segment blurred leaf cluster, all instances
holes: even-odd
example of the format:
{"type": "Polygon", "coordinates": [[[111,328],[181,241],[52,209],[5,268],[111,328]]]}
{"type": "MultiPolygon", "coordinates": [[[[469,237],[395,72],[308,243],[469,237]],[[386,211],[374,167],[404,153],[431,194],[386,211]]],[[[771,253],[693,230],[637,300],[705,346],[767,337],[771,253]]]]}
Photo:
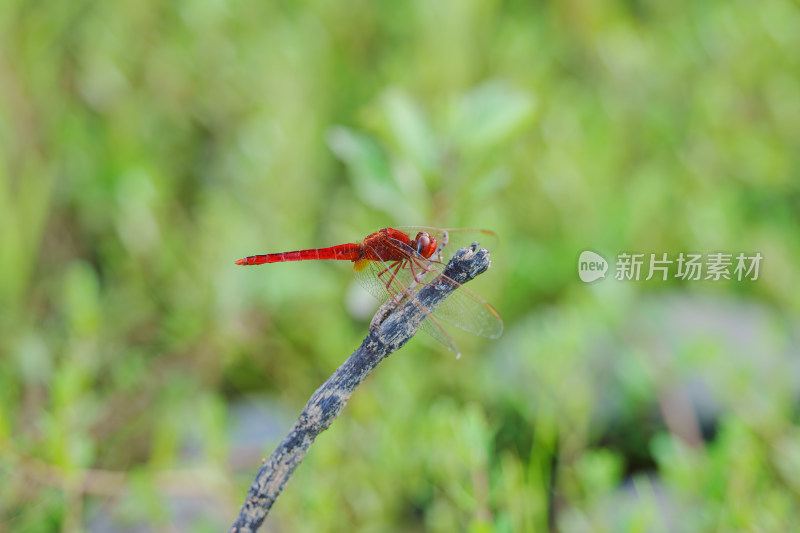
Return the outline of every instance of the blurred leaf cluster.
{"type": "Polygon", "coordinates": [[[497,342],[457,336],[466,356],[457,362],[433,343],[417,338],[383,364],[317,442],[269,516],[266,531],[786,531],[800,520],[800,376],[797,267],[800,257],[800,11],[791,0],[679,2],[417,2],[281,3],[216,0],[205,2],[7,2],[0,11],[0,531],[217,531],[231,522],[262,457],[270,453],[312,392],[360,342],[375,306],[354,284],[347,264],[311,263],[244,269],[232,265],[240,256],[352,242],[390,224],[491,228],[501,236],[490,271],[472,284],[504,317],[507,333],[497,342]],[[604,253],[759,252],[765,257],[758,281],[578,281],[576,259],[586,248],[604,253]]]}

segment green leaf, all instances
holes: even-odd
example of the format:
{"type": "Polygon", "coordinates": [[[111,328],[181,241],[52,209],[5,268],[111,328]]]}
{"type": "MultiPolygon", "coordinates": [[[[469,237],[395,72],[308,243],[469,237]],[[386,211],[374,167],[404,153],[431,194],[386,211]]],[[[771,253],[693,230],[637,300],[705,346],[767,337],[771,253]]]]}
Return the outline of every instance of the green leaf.
{"type": "Polygon", "coordinates": [[[525,127],[533,117],[536,106],[536,100],[533,94],[516,89],[505,81],[489,81],[468,92],[455,107],[452,123],[452,136],[457,149],[465,154],[473,151],[484,152],[497,147],[512,137],[525,127]]]}

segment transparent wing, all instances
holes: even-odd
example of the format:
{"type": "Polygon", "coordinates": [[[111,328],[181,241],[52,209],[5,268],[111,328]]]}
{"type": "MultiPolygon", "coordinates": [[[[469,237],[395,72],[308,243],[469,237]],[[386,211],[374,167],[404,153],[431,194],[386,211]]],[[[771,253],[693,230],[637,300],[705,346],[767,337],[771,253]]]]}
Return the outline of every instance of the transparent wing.
{"type": "MultiPolygon", "coordinates": [[[[391,261],[375,261],[365,260],[358,262],[354,265],[355,276],[358,281],[366,290],[380,301],[394,300],[399,306],[407,301],[415,302],[429,317],[421,323],[421,328],[454,353],[461,355],[453,340],[432,313],[415,299],[416,292],[423,286],[414,280],[415,272],[419,278],[421,272],[416,266],[413,270],[408,266],[412,259],[391,261]]],[[[397,243],[398,247],[409,248],[402,243],[397,243]]],[[[408,257],[414,257],[410,253],[408,257]]]]}
{"type": "Polygon", "coordinates": [[[445,300],[439,306],[432,315],[462,330],[472,334],[493,339],[501,336],[503,329],[503,322],[498,312],[489,303],[472,291],[457,283],[458,288],[445,300]]]}
{"type": "MultiPolygon", "coordinates": [[[[356,278],[363,287],[382,302],[392,297],[397,303],[403,303],[407,300],[416,301],[415,295],[421,288],[432,283],[444,270],[445,264],[439,261],[425,259],[404,243],[389,238],[393,252],[402,251],[402,255],[391,254],[396,257],[401,256],[406,259],[389,261],[370,261],[366,260],[356,263],[355,268],[356,278]]],[[[432,313],[418,302],[417,303],[430,317],[422,323],[422,328],[455,353],[459,353],[452,339],[442,327],[441,320],[467,332],[490,338],[498,338],[503,331],[503,322],[496,310],[478,295],[449,278],[445,279],[457,287],[432,313]]],[[[430,228],[419,229],[430,232],[430,228]]]]}

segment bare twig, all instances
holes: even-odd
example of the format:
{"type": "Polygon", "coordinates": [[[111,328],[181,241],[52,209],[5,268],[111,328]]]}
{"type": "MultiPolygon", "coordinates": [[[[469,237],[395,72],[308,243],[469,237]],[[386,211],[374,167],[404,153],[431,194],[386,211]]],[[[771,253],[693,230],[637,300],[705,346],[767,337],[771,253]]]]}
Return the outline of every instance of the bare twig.
{"type": "MultiPolygon", "coordinates": [[[[317,436],[330,426],[343,409],[353,392],[382,360],[401,347],[414,335],[428,314],[412,301],[389,312],[383,305],[377,313],[384,315],[373,321],[370,332],[361,345],[312,396],[292,429],[259,470],[250,488],[246,499],[230,531],[236,533],[257,531],[279,495],[317,436]]],[[[452,281],[464,284],[487,270],[490,266],[489,253],[473,244],[472,248],[463,248],[457,251],[441,275],[431,285],[423,287],[415,296],[416,300],[432,312],[442,301],[448,297],[455,287],[452,281]]]]}

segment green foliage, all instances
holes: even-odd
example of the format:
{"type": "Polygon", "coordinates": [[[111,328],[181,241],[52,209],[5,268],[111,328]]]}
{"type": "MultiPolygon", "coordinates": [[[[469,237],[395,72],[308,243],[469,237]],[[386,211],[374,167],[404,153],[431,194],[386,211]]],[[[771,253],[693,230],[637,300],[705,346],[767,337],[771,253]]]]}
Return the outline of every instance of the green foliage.
{"type": "Polygon", "coordinates": [[[250,269],[232,265],[241,256],[348,242],[391,224],[492,228],[501,238],[490,271],[469,285],[498,307],[507,329],[497,342],[455,335],[466,356],[457,361],[421,335],[389,359],[355,395],[340,419],[319,438],[270,514],[268,528],[290,531],[786,531],[800,520],[800,433],[797,424],[797,354],[800,168],[800,10],[789,0],[742,2],[497,3],[485,0],[435,3],[104,2],[29,3],[9,0],[0,13],[0,530],[68,531],[136,528],[212,531],[230,524],[263,456],[269,454],[313,392],[365,336],[372,309],[345,264],[282,264],[250,269]],[[579,282],[575,262],[586,248],[603,253],[760,252],[764,258],[758,281],[579,282]]]}

